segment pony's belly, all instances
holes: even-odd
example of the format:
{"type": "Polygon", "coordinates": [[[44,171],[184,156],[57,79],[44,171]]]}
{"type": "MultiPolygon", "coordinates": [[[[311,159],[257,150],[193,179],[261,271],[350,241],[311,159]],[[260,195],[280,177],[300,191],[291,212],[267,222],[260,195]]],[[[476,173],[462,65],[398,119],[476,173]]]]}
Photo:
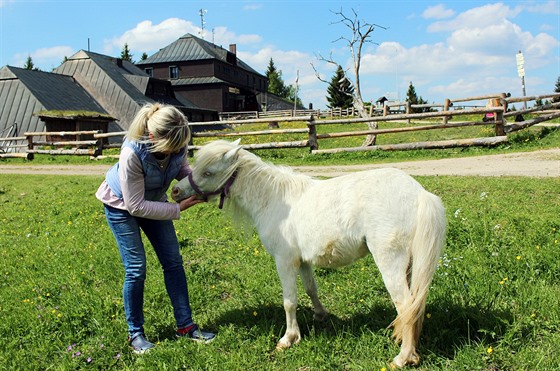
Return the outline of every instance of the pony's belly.
{"type": "Polygon", "coordinates": [[[335,268],[348,265],[368,254],[368,249],[365,241],[353,241],[355,242],[336,240],[332,240],[323,245],[311,260],[316,267],[335,268]]]}

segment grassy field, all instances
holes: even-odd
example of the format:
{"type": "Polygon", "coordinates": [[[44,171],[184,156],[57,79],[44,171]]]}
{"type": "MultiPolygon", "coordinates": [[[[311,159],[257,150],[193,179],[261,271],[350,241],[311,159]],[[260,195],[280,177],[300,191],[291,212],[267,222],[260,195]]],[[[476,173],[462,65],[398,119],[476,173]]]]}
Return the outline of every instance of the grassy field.
{"type": "MultiPolygon", "coordinates": [[[[186,267],[195,319],[201,326],[219,333],[214,343],[202,346],[184,339],[175,340],[172,310],[163,285],[162,274],[153,251],[148,249],[148,281],[145,302],[147,336],[158,344],[155,350],[143,356],[133,355],[127,345],[121,291],[123,273],[115,242],[106,224],[101,205],[93,196],[101,177],[0,175],[0,369],[117,369],[324,370],[328,369],[379,370],[388,369],[390,360],[398,353],[398,346],[391,341],[387,327],[396,314],[371,256],[352,266],[336,270],[316,269],[320,295],[331,316],[325,323],[314,323],[310,302],[300,285],[298,318],[303,335],[301,343],[284,352],[274,352],[274,346],[283,333],[285,317],[281,303],[281,289],[271,257],[267,255],[255,234],[242,239],[215,204],[202,204],[184,213],[176,225],[186,267]]],[[[437,269],[429,299],[420,349],[423,361],[419,369],[551,370],[560,368],[560,259],[560,188],[558,179],[447,177],[417,177],[421,183],[444,199],[449,225],[446,250],[437,269]]]]}
{"type": "MultiPolygon", "coordinates": [[[[123,272],[115,242],[106,223],[101,204],[93,197],[101,177],[0,175],[0,369],[117,369],[324,370],[328,369],[383,370],[398,352],[387,327],[396,314],[371,256],[341,270],[316,269],[320,295],[331,316],[325,323],[314,323],[310,302],[300,285],[298,318],[303,335],[302,342],[285,352],[274,352],[274,346],[285,330],[280,286],[272,258],[266,254],[255,234],[242,239],[215,204],[202,204],[184,213],[176,225],[185,262],[195,320],[205,328],[218,332],[218,340],[206,346],[174,338],[173,315],[155,255],[148,247],[148,279],[145,310],[147,335],[158,347],[144,356],[134,356],[128,348],[121,292],[123,272]]],[[[560,264],[560,179],[452,177],[416,177],[428,189],[443,198],[449,223],[446,249],[438,267],[429,299],[420,349],[423,361],[419,369],[551,370],[560,368],[560,264]]],[[[511,136],[511,144],[496,147],[402,152],[370,152],[312,156],[302,149],[259,151],[260,156],[274,163],[296,165],[363,163],[465,156],[560,147],[560,130],[535,127],[511,136]]],[[[30,164],[93,163],[84,157],[38,155],[30,164]]],[[[360,145],[360,137],[329,144],[335,146],[360,145]]],[[[4,159],[0,164],[22,164],[22,159],[4,159]]],[[[423,140],[411,134],[402,141],[423,140]]],[[[469,136],[488,136],[483,132],[473,131],[469,136]]],[[[113,158],[98,163],[114,163],[113,158]]]]}

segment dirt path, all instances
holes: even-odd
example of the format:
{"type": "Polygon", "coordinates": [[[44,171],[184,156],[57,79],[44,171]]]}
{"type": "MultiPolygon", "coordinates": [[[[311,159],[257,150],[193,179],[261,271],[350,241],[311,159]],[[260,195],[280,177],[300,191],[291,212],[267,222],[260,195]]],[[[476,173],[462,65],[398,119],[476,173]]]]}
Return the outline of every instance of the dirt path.
{"type": "Polygon", "coordinates": [[[517,176],[540,177],[560,177],[560,148],[528,152],[506,154],[432,160],[360,165],[337,166],[297,167],[299,171],[316,176],[334,177],[348,172],[387,167],[393,167],[401,169],[411,175],[444,175],[467,176],[517,176]]]}
{"type": "MultiPolygon", "coordinates": [[[[468,176],[518,176],[541,177],[560,177],[560,148],[528,152],[460,158],[375,164],[319,166],[300,166],[292,167],[297,171],[319,177],[332,177],[341,175],[345,173],[370,169],[386,167],[393,167],[401,169],[412,175],[445,175],[468,176]]],[[[29,174],[103,176],[111,165],[0,165],[0,174],[29,174]]]]}

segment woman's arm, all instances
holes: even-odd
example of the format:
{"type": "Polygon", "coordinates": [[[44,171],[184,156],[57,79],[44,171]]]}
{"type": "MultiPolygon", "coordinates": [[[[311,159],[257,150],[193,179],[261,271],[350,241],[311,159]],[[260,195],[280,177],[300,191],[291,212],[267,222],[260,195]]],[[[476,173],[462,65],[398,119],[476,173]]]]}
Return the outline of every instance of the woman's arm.
{"type": "Polygon", "coordinates": [[[149,201],[145,199],[144,175],[142,165],[139,159],[132,149],[126,148],[122,149],[119,161],[119,179],[123,196],[123,200],[128,212],[133,216],[151,219],[164,220],[176,220],[180,218],[180,213],[181,209],[179,204],[159,201],[149,201]]]}

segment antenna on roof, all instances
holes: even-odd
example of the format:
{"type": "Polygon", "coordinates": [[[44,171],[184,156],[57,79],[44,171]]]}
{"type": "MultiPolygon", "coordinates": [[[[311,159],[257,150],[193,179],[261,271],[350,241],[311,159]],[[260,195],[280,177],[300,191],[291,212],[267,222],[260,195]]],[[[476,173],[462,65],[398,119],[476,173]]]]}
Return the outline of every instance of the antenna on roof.
{"type": "Polygon", "coordinates": [[[199,13],[201,20],[201,29],[199,33],[199,34],[203,40],[204,38],[204,29],[205,23],[204,16],[207,12],[208,11],[204,9],[200,9],[199,12],[199,13]]]}

